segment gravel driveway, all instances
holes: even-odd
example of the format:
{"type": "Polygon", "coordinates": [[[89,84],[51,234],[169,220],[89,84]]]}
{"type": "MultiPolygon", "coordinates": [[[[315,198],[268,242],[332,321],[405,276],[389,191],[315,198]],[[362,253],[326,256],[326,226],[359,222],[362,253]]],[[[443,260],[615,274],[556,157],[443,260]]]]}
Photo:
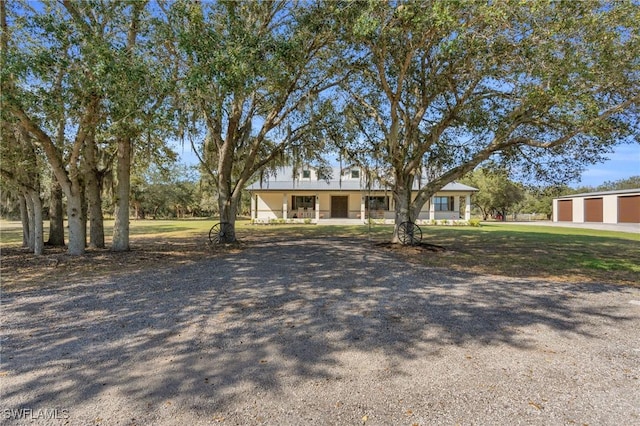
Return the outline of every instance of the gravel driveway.
{"type": "Polygon", "coordinates": [[[270,424],[282,425],[581,424],[603,425],[640,424],[640,289],[601,285],[584,286],[495,276],[466,275],[406,263],[394,253],[370,246],[366,241],[343,239],[309,239],[302,241],[256,242],[240,253],[217,255],[200,262],[132,274],[127,279],[107,277],[93,282],[60,282],[39,290],[4,291],[2,295],[2,356],[0,370],[1,424],[144,425],[270,424]]]}

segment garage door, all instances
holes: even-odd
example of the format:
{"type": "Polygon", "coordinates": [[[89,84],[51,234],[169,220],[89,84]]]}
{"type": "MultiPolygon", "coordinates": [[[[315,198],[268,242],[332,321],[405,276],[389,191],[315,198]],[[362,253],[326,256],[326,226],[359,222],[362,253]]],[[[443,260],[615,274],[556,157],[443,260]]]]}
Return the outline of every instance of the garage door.
{"type": "Polygon", "coordinates": [[[585,222],[596,222],[603,223],[603,198],[588,198],[584,200],[585,216],[585,222]]]}
{"type": "Polygon", "coordinates": [[[636,195],[632,196],[618,196],[618,223],[640,223],[640,195],[636,195]]]}
{"type": "Polygon", "coordinates": [[[557,204],[558,206],[558,221],[573,221],[573,213],[572,200],[559,200],[557,204]]]}

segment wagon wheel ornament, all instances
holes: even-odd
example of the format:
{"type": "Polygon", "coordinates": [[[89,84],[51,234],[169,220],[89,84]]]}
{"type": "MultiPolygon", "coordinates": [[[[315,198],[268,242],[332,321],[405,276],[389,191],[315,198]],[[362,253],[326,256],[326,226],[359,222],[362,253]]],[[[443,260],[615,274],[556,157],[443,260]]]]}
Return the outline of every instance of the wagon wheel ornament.
{"type": "Polygon", "coordinates": [[[404,245],[412,245],[419,244],[422,240],[422,232],[419,226],[412,222],[402,222],[398,227],[398,238],[400,242],[404,245]]]}
{"type": "Polygon", "coordinates": [[[219,244],[231,242],[235,241],[235,238],[233,226],[230,223],[224,222],[213,225],[209,232],[209,239],[212,244],[219,244]]]}

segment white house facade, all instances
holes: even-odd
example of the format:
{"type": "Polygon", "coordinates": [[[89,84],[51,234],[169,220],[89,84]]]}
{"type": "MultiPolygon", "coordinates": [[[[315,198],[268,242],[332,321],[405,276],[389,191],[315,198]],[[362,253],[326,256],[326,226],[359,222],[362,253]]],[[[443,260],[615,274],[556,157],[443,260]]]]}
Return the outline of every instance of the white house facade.
{"type": "MultiPolygon", "coordinates": [[[[324,220],[337,219],[365,222],[370,218],[377,221],[391,223],[395,220],[395,207],[391,190],[377,185],[368,185],[362,171],[357,167],[349,167],[342,169],[334,169],[330,180],[321,179],[314,168],[302,168],[294,177],[292,168],[281,169],[276,175],[261,182],[257,182],[248,187],[251,197],[251,218],[256,223],[283,220],[290,222],[302,221],[320,223],[324,220]]],[[[471,194],[478,189],[454,182],[445,186],[424,205],[417,219],[417,223],[431,221],[466,221],[470,220],[471,204],[471,194]]],[[[414,183],[414,197],[417,193],[418,186],[414,183]]]]}

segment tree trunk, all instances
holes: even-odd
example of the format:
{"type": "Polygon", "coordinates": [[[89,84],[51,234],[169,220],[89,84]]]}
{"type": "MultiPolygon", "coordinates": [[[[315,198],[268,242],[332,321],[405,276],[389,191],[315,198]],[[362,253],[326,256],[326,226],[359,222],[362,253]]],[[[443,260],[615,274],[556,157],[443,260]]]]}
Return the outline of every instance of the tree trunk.
{"type": "Polygon", "coordinates": [[[71,186],[70,192],[67,196],[67,211],[69,231],[69,237],[68,254],[73,255],[81,255],[85,253],[86,237],[86,221],[84,216],[83,218],[83,204],[82,188],[79,187],[78,183],[76,183],[71,186]]]}
{"type": "Polygon", "coordinates": [[[52,176],[51,192],[49,210],[49,238],[47,244],[53,246],[64,246],[64,223],[63,198],[63,192],[59,184],[56,179],[55,175],[52,176]]]}
{"type": "MultiPolygon", "coordinates": [[[[71,153],[71,158],[65,164],[62,153],[53,143],[51,139],[20,107],[14,104],[10,106],[20,122],[21,130],[36,138],[38,144],[44,151],[52,169],[67,198],[67,213],[69,229],[69,236],[68,255],[80,255],[84,253],[86,241],[86,217],[83,210],[83,202],[84,196],[80,170],[76,167],[81,157],[79,148],[86,138],[85,126],[81,125],[76,137],[71,153]]],[[[83,118],[83,122],[90,123],[90,120],[83,118]]]]}
{"type": "Polygon", "coordinates": [[[35,214],[33,201],[29,193],[25,191],[23,196],[26,202],[26,206],[28,222],[28,228],[29,230],[27,242],[27,246],[31,252],[35,247],[35,214]]]}
{"type": "Polygon", "coordinates": [[[112,251],[129,251],[129,228],[130,180],[131,154],[131,143],[130,138],[122,138],[118,140],[117,151],[117,158],[115,202],[115,221],[113,231],[112,251]]]}
{"type": "Polygon", "coordinates": [[[19,194],[18,197],[22,227],[22,247],[29,247],[30,230],[28,209],[27,208],[26,199],[23,194],[19,194]]]}
{"type": "Polygon", "coordinates": [[[96,146],[92,139],[85,146],[85,182],[86,198],[88,210],[87,210],[89,221],[90,232],[89,237],[89,247],[94,248],[105,248],[104,230],[100,181],[96,159],[96,146]]]}
{"type": "Polygon", "coordinates": [[[229,230],[231,231],[226,232],[221,240],[221,243],[232,243],[237,241],[235,230],[235,225],[240,191],[230,194],[221,187],[219,194],[218,202],[220,213],[220,223],[226,223],[229,230]]]}
{"type": "Polygon", "coordinates": [[[31,239],[33,242],[33,251],[35,255],[42,255],[44,252],[43,227],[43,222],[42,209],[43,207],[39,192],[34,190],[30,190],[28,196],[31,202],[33,213],[33,230],[31,239]]]}
{"type": "Polygon", "coordinates": [[[391,243],[401,243],[398,234],[398,229],[400,224],[404,222],[413,222],[416,216],[411,205],[411,199],[412,195],[411,191],[413,183],[413,176],[399,176],[397,173],[393,190],[393,195],[395,203],[395,225],[391,243]]]}
{"type": "Polygon", "coordinates": [[[98,186],[93,178],[89,178],[87,182],[86,191],[86,210],[89,223],[89,248],[105,248],[104,235],[104,229],[101,205],[101,198],[98,186]]]}
{"type": "Polygon", "coordinates": [[[94,176],[87,181],[87,198],[88,206],[89,226],[90,230],[89,237],[89,247],[94,248],[105,248],[104,226],[102,210],[102,203],[99,186],[94,176]]]}

